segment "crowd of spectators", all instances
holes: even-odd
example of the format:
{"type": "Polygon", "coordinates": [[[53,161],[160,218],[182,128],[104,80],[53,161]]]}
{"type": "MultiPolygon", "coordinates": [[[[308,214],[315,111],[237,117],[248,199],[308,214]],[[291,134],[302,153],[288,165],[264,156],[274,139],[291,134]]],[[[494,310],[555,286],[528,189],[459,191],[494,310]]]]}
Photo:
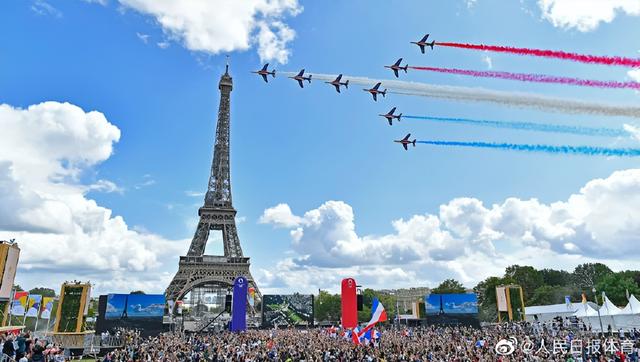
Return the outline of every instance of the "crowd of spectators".
{"type": "Polygon", "coordinates": [[[113,362],[146,361],[175,362],[236,361],[240,362],[259,361],[368,361],[454,362],[479,361],[506,361],[625,362],[637,362],[640,350],[640,334],[635,331],[598,335],[586,330],[565,328],[562,324],[552,325],[521,323],[489,325],[479,329],[467,327],[442,327],[386,328],[378,330],[380,337],[376,339],[360,339],[358,346],[348,332],[337,328],[251,330],[240,333],[223,332],[199,335],[195,334],[168,333],[153,337],[141,338],[137,333],[129,333],[124,346],[105,355],[101,360],[113,362]]]}
{"type": "Polygon", "coordinates": [[[26,332],[15,335],[8,333],[0,335],[0,342],[2,354],[1,358],[2,362],[59,362],[65,361],[64,350],[55,345],[40,339],[31,337],[30,333],[26,332]]]}

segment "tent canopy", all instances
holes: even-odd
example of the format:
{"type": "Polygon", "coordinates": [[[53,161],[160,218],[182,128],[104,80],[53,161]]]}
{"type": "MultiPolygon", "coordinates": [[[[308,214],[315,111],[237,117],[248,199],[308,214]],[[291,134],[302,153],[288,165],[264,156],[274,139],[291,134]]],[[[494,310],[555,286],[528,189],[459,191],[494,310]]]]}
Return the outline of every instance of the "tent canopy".
{"type": "Polygon", "coordinates": [[[632,294],[627,305],[627,306],[622,309],[620,313],[625,315],[640,314],[640,301],[633,295],[632,294]]]}
{"type": "Polygon", "coordinates": [[[591,305],[593,304],[588,303],[586,304],[581,304],[577,311],[575,312],[574,316],[579,318],[590,317],[597,317],[598,315],[598,310],[591,305]]]}
{"type": "Polygon", "coordinates": [[[553,314],[558,314],[575,313],[581,303],[576,303],[566,304],[558,304],[537,306],[533,306],[525,307],[525,314],[528,315],[553,314]]]}
{"type": "Polygon", "coordinates": [[[609,316],[618,315],[622,313],[622,310],[616,306],[610,301],[608,297],[604,296],[604,302],[600,310],[601,317],[602,316],[609,316]]]}

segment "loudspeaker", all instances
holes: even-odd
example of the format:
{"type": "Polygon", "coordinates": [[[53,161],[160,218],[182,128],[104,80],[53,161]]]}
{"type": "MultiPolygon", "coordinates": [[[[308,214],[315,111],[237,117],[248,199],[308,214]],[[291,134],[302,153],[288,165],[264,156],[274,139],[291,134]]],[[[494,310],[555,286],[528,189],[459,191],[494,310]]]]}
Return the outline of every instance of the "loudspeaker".
{"type": "Polygon", "coordinates": [[[357,296],[357,309],[358,311],[362,311],[363,309],[363,295],[359,294],[357,296]]]}
{"type": "Polygon", "coordinates": [[[232,295],[226,295],[225,298],[225,311],[230,313],[231,312],[232,304],[232,295]]]}
{"type": "Polygon", "coordinates": [[[96,318],[95,329],[97,333],[101,333],[107,330],[107,327],[105,323],[105,317],[107,306],[107,295],[100,295],[98,301],[98,314],[96,318]]]}

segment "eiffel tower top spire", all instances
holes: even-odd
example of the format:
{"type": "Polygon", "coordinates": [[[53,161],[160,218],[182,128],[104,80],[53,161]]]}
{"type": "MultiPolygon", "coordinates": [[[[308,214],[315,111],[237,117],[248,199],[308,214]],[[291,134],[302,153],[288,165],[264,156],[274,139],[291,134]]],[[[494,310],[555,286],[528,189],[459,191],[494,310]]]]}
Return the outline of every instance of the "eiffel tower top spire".
{"type": "Polygon", "coordinates": [[[232,78],[229,74],[229,66],[227,62],[224,74],[221,77],[219,82],[220,98],[213,159],[209,181],[204,206],[206,208],[216,207],[233,208],[232,203],[230,172],[230,94],[233,88],[233,83],[232,78]]]}

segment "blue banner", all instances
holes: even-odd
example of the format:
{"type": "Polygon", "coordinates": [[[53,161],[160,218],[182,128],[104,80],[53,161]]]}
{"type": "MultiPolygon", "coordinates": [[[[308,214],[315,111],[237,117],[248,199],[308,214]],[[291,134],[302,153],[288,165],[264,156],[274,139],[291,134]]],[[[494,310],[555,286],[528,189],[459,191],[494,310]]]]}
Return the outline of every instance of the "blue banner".
{"type": "Polygon", "coordinates": [[[235,279],[233,288],[232,309],[232,316],[230,330],[234,332],[246,331],[246,311],[248,287],[248,280],[244,277],[240,276],[235,279]]]}

